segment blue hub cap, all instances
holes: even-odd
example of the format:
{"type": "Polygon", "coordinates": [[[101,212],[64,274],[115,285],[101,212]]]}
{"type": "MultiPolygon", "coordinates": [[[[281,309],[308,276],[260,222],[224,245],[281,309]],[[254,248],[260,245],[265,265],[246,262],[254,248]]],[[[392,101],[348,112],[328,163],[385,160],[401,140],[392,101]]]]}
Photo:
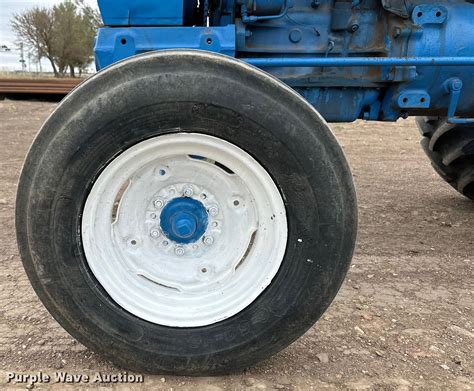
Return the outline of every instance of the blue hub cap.
{"type": "Polygon", "coordinates": [[[160,218],[160,223],[162,231],[170,240],[180,244],[187,244],[197,241],[206,231],[208,223],[208,216],[205,207],[201,202],[191,198],[183,197],[173,199],[167,203],[162,212],[160,218]]]}

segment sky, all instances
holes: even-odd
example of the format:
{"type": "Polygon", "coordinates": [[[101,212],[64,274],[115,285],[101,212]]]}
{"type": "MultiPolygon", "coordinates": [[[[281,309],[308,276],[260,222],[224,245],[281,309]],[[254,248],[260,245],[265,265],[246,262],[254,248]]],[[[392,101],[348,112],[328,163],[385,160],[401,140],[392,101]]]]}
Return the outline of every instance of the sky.
{"type": "MultiPolygon", "coordinates": [[[[10,20],[15,13],[19,13],[35,6],[45,6],[50,7],[61,2],[61,0],[0,0],[0,46],[5,45],[9,47],[12,51],[8,52],[0,50],[0,71],[17,71],[22,69],[20,62],[20,53],[16,45],[17,41],[15,35],[10,26],[10,20]]],[[[34,63],[29,63],[27,55],[25,54],[26,64],[30,71],[35,71],[36,67],[34,63]]],[[[42,65],[43,71],[51,71],[51,68],[48,62],[43,60],[42,65]]],[[[87,3],[97,6],[97,0],[86,0],[87,3]]]]}

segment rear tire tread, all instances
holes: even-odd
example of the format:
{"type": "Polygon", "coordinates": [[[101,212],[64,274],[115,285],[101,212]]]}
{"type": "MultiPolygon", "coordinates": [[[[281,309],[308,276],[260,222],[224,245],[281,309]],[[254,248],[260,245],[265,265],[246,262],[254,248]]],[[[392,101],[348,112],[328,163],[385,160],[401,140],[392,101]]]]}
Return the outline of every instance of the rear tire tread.
{"type": "Polygon", "coordinates": [[[418,127],[423,137],[421,144],[423,149],[429,158],[436,172],[447,182],[460,193],[473,200],[474,200],[474,129],[472,126],[466,126],[453,124],[449,124],[446,119],[442,119],[434,117],[420,117],[416,119],[418,127]]]}

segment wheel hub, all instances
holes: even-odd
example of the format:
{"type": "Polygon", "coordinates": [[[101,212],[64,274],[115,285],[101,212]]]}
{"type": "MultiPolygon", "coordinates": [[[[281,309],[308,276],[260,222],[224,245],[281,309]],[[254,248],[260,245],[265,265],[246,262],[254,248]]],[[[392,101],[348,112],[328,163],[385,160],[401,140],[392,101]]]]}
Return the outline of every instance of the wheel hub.
{"type": "Polygon", "coordinates": [[[196,242],[206,231],[208,223],[208,218],[206,210],[204,206],[200,201],[186,197],[179,197],[172,200],[164,207],[160,217],[160,223],[162,231],[169,239],[179,244],[186,244],[196,242]]]}

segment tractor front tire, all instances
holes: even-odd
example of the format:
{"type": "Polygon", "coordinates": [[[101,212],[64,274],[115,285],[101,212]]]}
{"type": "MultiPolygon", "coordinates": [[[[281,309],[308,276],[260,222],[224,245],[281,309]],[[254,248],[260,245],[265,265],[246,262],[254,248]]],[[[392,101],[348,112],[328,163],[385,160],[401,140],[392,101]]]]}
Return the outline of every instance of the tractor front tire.
{"type": "Polygon", "coordinates": [[[313,325],[331,303],[342,283],[350,263],[356,238],[357,212],[352,176],[341,149],[322,117],[295,92],[267,74],[240,61],[219,55],[196,51],[160,51],[124,60],[93,76],[65,98],[42,127],[29,152],[22,171],[17,196],[16,225],[19,248],[26,272],[37,294],[54,318],[81,343],[123,368],[151,373],[190,375],[222,374],[248,367],[286,347],[313,325]]]}

